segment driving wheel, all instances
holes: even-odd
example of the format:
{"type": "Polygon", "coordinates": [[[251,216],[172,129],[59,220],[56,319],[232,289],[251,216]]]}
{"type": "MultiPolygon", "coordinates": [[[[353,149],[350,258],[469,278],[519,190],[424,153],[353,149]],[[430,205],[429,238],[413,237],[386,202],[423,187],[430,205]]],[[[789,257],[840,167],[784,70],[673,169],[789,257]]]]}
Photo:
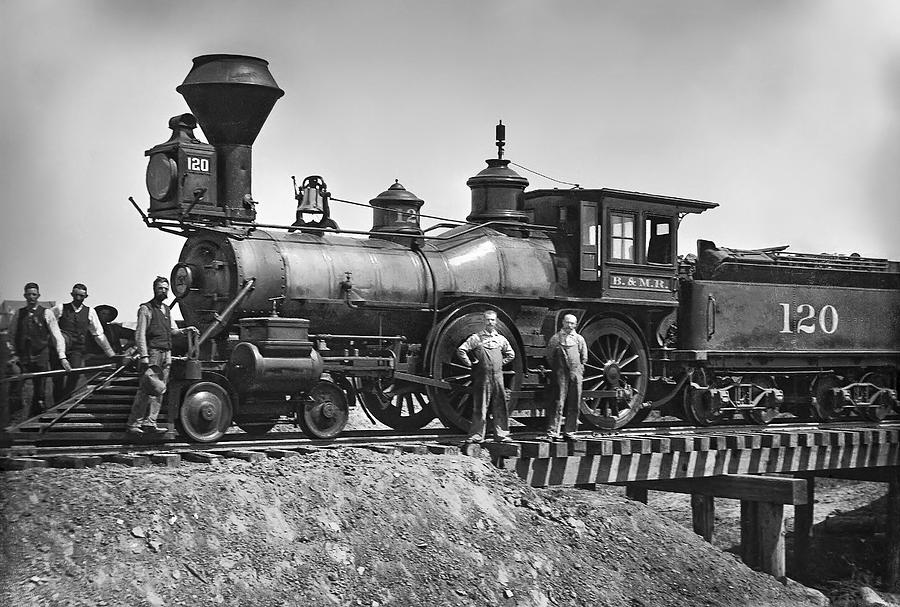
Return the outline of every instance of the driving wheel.
{"type": "Polygon", "coordinates": [[[584,398],[582,402],[582,418],[594,427],[609,430],[622,428],[634,419],[641,411],[648,384],[648,359],[647,350],[640,336],[624,322],[614,319],[606,319],[588,325],[582,333],[588,347],[588,361],[584,369],[583,391],[618,391],[617,397],[584,398]]]}
{"type": "MultiPolygon", "coordinates": [[[[427,389],[430,400],[437,416],[445,426],[467,433],[470,427],[474,401],[472,371],[460,361],[457,355],[457,348],[471,335],[480,331],[483,327],[483,312],[480,310],[464,313],[446,322],[437,334],[434,344],[430,351],[429,365],[433,378],[451,384],[450,389],[429,386],[427,389]]],[[[506,314],[496,309],[498,316],[496,330],[508,340],[515,353],[515,359],[503,370],[504,382],[507,390],[518,390],[521,385],[523,367],[521,349],[516,338],[511,329],[512,322],[506,314]]],[[[507,404],[509,412],[513,410],[515,399],[509,398],[507,404]]]]}
{"type": "Polygon", "coordinates": [[[433,420],[435,416],[424,386],[398,380],[380,379],[365,379],[360,394],[367,411],[380,422],[393,429],[405,431],[413,431],[421,429],[433,420]]]}

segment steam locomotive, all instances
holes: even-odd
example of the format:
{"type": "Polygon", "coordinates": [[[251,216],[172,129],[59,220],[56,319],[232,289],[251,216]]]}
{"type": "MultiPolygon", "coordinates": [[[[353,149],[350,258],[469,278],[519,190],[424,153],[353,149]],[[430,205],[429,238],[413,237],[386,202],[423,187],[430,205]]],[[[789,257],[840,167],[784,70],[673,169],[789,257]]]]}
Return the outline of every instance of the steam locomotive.
{"type": "Polygon", "coordinates": [[[831,420],[853,411],[878,421],[897,408],[897,370],[900,359],[900,262],[854,256],[796,254],[780,249],[737,250],[700,240],[696,258],[678,259],[678,228],[683,217],[715,208],[715,203],[611,189],[532,190],[504,157],[505,127],[497,125],[497,157],[470,180],[471,211],[464,222],[441,222],[423,229],[420,223],[423,200],[396,182],[371,200],[373,226],[366,232],[339,229],[329,210],[333,199],[322,177],[310,176],[295,187],[298,221],[290,227],[258,224],[251,189],[251,146],[277,100],[283,95],[263,59],[234,55],[200,56],[178,89],[192,111],[170,119],[171,138],[148,150],[146,225],[186,237],[170,283],[185,320],[203,333],[174,364],[167,403],[182,433],[194,441],[215,442],[234,424],[257,435],[290,417],[313,437],[332,438],[345,427],[350,406],[359,403],[370,416],[393,428],[413,432],[437,418],[446,426],[467,431],[472,404],[470,372],[454,358],[457,346],[480,327],[482,311],[492,309],[517,356],[505,374],[513,418],[532,428],[544,423],[553,390],[543,348],[567,312],[577,315],[591,355],[585,372],[581,419],[586,426],[611,431],[639,421],[658,408],[704,426],[739,413],[762,425],[784,410],[831,420]],[[210,142],[204,144],[193,135],[198,123],[210,142]]]}

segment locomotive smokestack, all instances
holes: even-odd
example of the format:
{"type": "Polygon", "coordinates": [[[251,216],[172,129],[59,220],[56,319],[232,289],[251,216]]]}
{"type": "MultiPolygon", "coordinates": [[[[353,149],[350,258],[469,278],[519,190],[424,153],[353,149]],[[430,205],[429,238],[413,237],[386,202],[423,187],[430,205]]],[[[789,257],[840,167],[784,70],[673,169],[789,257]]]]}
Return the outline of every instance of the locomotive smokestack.
{"type": "Polygon", "coordinates": [[[238,55],[217,54],[195,57],[191,70],[177,90],[185,99],[210,143],[216,148],[218,161],[218,183],[220,200],[230,216],[255,218],[255,212],[247,202],[251,193],[251,147],[275,103],[285,93],[278,86],[268,69],[268,62],[260,58],[238,55]]]}

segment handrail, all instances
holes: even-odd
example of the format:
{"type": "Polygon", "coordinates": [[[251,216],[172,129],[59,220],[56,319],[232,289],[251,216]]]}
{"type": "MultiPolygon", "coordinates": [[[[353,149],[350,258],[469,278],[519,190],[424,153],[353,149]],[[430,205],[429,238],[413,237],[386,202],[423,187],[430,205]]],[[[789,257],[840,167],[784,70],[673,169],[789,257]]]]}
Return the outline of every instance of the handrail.
{"type": "Polygon", "coordinates": [[[28,380],[26,379],[55,377],[62,375],[74,374],[78,375],[96,371],[115,369],[115,364],[107,364],[103,365],[74,368],[68,371],[64,369],[38,372],[16,374],[0,379],[0,384],[28,380]]]}
{"type": "MultiPolygon", "coordinates": [[[[86,398],[98,390],[106,386],[125,369],[133,362],[129,360],[127,363],[121,365],[112,372],[105,380],[95,385],[86,385],[73,395],[68,398],[64,403],[72,400],[73,402],[56,416],[50,423],[40,429],[38,433],[43,434],[59,421],[86,398]]],[[[89,381],[99,378],[102,372],[97,372],[89,381]]],[[[104,369],[108,368],[112,365],[106,365],[104,369]]]]}
{"type": "MultiPolygon", "coordinates": [[[[443,241],[452,239],[480,228],[495,226],[542,232],[554,232],[559,231],[560,227],[554,226],[497,220],[492,220],[482,224],[462,223],[455,225],[444,222],[425,229],[422,234],[412,234],[405,232],[377,232],[336,228],[327,228],[303,226],[305,232],[344,234],[384,237],[395,237],[407,239],[419,239],[443,241]],[[423,233],[439,227],[461,227],[466,226],[465,230],[452,236],[430,236],[423,233]]],[[[262,229],[297,230],[296,226],[250,222],[237,220],[231,220],[226,224],[218,223],[210,225],[202,222],[185,222],[177,223],[160,220],[152,220],[148,226],[159,229],[179,226],[183,229],[192,228],[220,231],[237,228],[249,229],[247,236],[254,230],[262,229]]]]}

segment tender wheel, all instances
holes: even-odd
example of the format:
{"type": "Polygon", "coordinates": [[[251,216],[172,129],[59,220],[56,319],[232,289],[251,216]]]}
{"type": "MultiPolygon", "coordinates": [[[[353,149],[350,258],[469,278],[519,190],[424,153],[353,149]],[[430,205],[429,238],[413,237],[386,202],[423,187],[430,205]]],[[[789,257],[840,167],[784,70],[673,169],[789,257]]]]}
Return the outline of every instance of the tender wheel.
{"type": "MultiPolygon", "coordinates": [[[[429,361],[433,378],[450,383],[454,387],[450,390],[428,386],[428,393],[432,405],[437,416],[445,426],[467,433],[470,427],[474,400],[471,387],[473,380],[471,370],[460,362],[456,354],[457,349],[469,336],[483,329],[483,310],[479,309],[451,319],[438,333],[429,361]]],[[[515,358],[504,372],[504,384],[508,390],[517,390],[521,387],[523,365],[521,349],[515,336],[510,328],[513,322],[502,311],[498,311],[497,331],[506,337],[515,352],[515,358]]],[[[509,399],[508,406],[511,412],[514,408],[514,399],[509,399]]]]}
{"type": "Polygon", "coordinates": [[[683,397],[684,414],[688,421],[699,426],[707,426],[717,423],[726,415],[722,412],[720,400],[711,395],[708,390],[715,380],[712,372],[704,368],[700,368],[693,371],[689,384],[685,386],[683,397]],[[693,388],[690,384],[697,384],[700,388],[693,388]]]}
{"type": "Polygon", "coordinates": [[[318,381],[309,392],[309,399],[301,405],[300,420],[301,427],[308,436],[321,439],[330,439],[338,435],[345,428],[349,414],[349,409],[344,391],[332,382],[326,381],[318,381]]]}
{"type": "Polygon", "coordinates": [[[833,374],[824,374],[816,377],[811,386],[812,408],[812,412],[815,419],[822,422],[828,421],[845,416],[847,412],[844,406],[842,398],[835,397],[833,389],[845,383],[837,376],[833,374]]]}
{"type": "Polygon", "coordinates": [[[625,398],[585,398],[582,402],[582,418],[588,423],[598,428],[610,430],[624,427],[640,413],[648,385],[648,359],[647,350],[640,336],[625,323],[614,319],[607,319],[588,325],[582,333],[588,347],[588,360],[584,374],[583,391],[620,390],[625,398]]]}
{"type": "Polygon", "coordinates": [[[179,428],[182,434],[196,442],[214,442],[221,438],[231,425],[233,412],[231,399],[227,391],[221,386],[213,382],[204,381],[192,385],[186,392],[179,410],[179,428]]]}
{"type": "MultiPolygon", "coordinates": [[[[749,411],[744,412],[745,417],[750,421],[756,424],[763,425],[769,424],[779,413],[779,406],[774,396],[770,394],[762,399],[759,404],[766,408],[749,411]]],[[[773,377],[762,375],[758,375],[751,378],[753,386],[751,390],[751,398],[755,399],[764,390],[778,387],[773,377]]]]}
{"type": "Polygon", "coordinates": [[[273,429],[276,424],[275,422],[257,422],[244,421],[234,423],[242,430],[248,434],[254,436],[261,436],[273,429]]]}
{"type": "Polygon", "coordinates": [[[413,431],[423,428],[435,418],[435,414],[430,404],[424,386],[407,382],[376,379],[368,379],[364,381],[360,395],[367,410],[380,422],[393,429],[405,431],[413,431]]]}
{"type": "MultiPolygon", "coordinates": [[[[862,416],[871,421],[880,422],[892,412],[892,404],[889,399],[885,397],[880,397],[872,406],[858,407],[862,416]]],[[[888,376],[882,373],[874,372],[866,373],[859,382],[872,384],[879,389],[888,388],[890,385],[888,376]]],[[[868,389],[866,392],[868,397],[874,396],[875,391],[868,389]]]]}

